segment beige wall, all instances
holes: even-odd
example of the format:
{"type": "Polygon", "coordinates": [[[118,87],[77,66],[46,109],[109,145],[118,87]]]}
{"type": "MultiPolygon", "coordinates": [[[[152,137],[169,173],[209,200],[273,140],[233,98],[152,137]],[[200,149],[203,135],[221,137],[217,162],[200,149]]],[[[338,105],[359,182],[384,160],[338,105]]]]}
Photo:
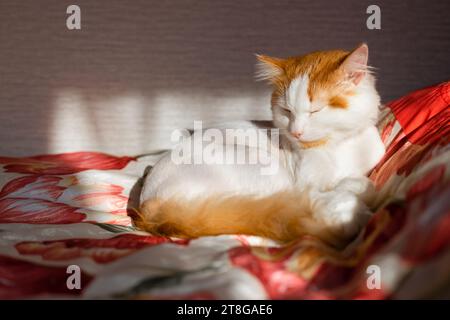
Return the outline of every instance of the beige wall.
{"type": "Polygon", "coordinates": [[[281,56],[296,55],[318,49],[337,48],[350,48],[362,41],[367,41],[371,50],[370,61],[378,69],[380,93],[385,101],[417,88],[450,79],[449,1],[374,1],[354,0],[338,1],[215,1],[211,0],[167,1],[145,0],[128,1],[46,0],[21,1],[1,0],[0,6],[0,155],[22,155],[79,150],[95,150],[123,154],[136,154],[167,146],[172,128],[192,126],[192,120],[269,119],[269,91],[264,85],[253,81],[254,52],[281,56]],[[82,9],[82,31],[68,31],[65,26],[66,6],[77,3],[82,9]],[[373,2],[382,8],[382,30],[370,31],[365,27],[366,7],[373,2]]]}

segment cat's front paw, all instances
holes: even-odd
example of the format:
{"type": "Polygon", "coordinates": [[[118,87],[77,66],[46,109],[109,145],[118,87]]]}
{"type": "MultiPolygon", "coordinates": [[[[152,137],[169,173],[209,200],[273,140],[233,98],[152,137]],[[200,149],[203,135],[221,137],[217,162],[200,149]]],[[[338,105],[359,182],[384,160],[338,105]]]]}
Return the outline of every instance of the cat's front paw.
{"type": "Polygon", "coordinates": [[[355,178],[346,178],[340,181],[335,188],[335,191],[340,192],[348,192],[352,193],[358,197],[358,199],[362,200],[366,205],[370,203],[375,194],[375,188],[373,182],[369,178],[365,177],[359,177],[355,178]]]}
{"type": "Polygon", "coordinates": [[[367,222],[371,215],[371,213],[361,199],[355,194],[351,192],[341,191],[330,191],[332,192],[321,193],[314,203],[313,209],[315,218],[320,220],[329,227],[343,233],[343,236],[350,237],[358,233],[367,222]]]}

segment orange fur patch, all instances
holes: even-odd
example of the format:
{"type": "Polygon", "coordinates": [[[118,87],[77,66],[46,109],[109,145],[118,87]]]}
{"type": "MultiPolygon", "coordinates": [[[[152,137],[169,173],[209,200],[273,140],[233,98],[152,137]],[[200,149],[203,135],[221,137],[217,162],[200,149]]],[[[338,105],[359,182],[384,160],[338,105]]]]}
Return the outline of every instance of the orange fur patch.
{"type": "Polygon", "coordinates": [[[346,98],[342,96],[333,96],[329,101],[329,106],[336,108],[342,108],[344,109],[348,107],[348,102],[346,98]]]}
{"type": "Polygon", "coordinates": [[[141,207],[139,218],[135,220],[136,226],[153,234],[183,238],[194,238],[202,236],[210,236],[224,234],[240,234],[260,236],[283,242],[288,242],[294,240],[303,235],[311,235],[316,236],[325,242],[334,246],[344,243],[339,230],[332,229],[313,218],[311,207],[307,195],[299,192],[281,192],[264,198],[257,198],[249,196],[215,197],[191,200],[173,199],[162,201],[158,199],[152,199],[145,201],[141,207]]]}
{"type": "Polygon", "coordinates": [[[331,107],[340,108],[344,109],[348,107],[348,102],[345,96],[350,96],[352,93],[348,91],[343,81],[346,75],[342,65],[351,52],[339,50],[334,50],[330,51],[321,51],[315,52],[302,56],[285,58],[287,59],[274,58],[266,56],[258,56],[259,61],[267,66],[266,77],[274,86],[274,91],[272,97],[273,102],[286,91],[291,81],[302,75],[307,74],[309,78],[309,83],[308,94],[311,101],[318,101],[324,103],[329,103],[331,107]],[[272,72],[269,70],[273,68],[272,72]]]}
{"type": "Polygon", "coordinates": [[[314,52],[304,56],[296,57],[292,57],[282,60],[277,60],[277,66],[282,66],[284,73],[275,79],[274,83],[276,87],[276,90],[283,91],[286,89],[291,81],[300,76],[306,74],[309,76],[309,84],[308,93],[311,100],[320,99],[323,92],[333,93],[339,80],[344,77],[344,73],[340,66],[345,59],[350,53],[345,51],[338,50],[324,51],[314,52]]]}
{"type": "Polygon", "coordinates": [[[306,142],[300,142],[300,146],[302,149],[306,149],[313,148],[325,145],[328,141],[327,137],[322,139],[306,142]]]}

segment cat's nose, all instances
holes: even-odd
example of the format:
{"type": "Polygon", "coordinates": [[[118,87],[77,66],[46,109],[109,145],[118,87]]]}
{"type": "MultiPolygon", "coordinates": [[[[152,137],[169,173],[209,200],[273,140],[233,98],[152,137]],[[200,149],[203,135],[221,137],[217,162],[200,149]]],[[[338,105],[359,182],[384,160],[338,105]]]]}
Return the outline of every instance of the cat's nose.
{"type": "Polygon", "coordinates": [[[296,132],[291,132],[291,134],[294,138],[299,139],[303,133],[304,132],[298,131],[294,131],[296,132]]]}

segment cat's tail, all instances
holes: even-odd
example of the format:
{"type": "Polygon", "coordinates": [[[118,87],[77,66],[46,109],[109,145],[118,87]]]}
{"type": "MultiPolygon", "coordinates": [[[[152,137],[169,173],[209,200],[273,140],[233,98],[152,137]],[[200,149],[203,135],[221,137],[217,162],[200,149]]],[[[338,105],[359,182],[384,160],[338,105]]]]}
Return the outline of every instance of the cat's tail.
{"type": "Polygon", "coordinates": [[[153,234],[183,238],[192,238],[224,234],[235,234],[254,235],[268,238],[282,242],[288,242],[294,240],[303,235],[310,235],[315,236],[332,245],[339,245],[340,241],[339,233],[324,224],[313,217],[312,208],[308,195],[305,193],[287,191],[260,198],[249,196],[216,196],[203,199],[186,200],[173,198],[168,200],[152,199],[146,201],[141,205],[139,217],[135,221],[136,226],[153,234]]]}

